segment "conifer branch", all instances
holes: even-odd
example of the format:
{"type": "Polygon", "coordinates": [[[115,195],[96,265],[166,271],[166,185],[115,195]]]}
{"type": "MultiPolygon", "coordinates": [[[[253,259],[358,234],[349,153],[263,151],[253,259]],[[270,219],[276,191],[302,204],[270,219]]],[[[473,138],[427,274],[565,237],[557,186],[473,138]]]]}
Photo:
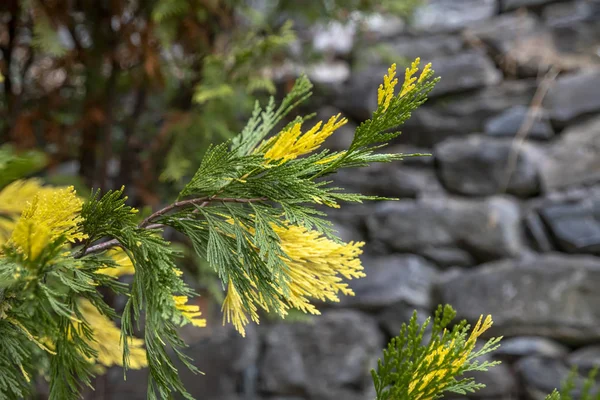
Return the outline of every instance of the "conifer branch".
{"type": "Polygon", "coordinates": [[[204,207],[212,202],[237,203],[249,203],[262,201],[266,201],[267,197],[253,198],[219,198],[211,196],[178,201],[155,212],[142,221],[139,225],[142,228],[148,227],[149,224],[154,220],[172,211],[179,209],[186,208],[190,206],[196,205],[200,207],[204,207]]]}
{"type": "Polygon", "coordinates": [[[80,258],[86,255],[87,255],[100,252],[119,245],[119,242],[115,239],[111,239],[111,240],[104,242],[100,244],[89,247],[83,252],[75,256],[75,258],[80,258]]]}
{"type": "MultiPolygon", "coordinates": [[[[203,197],[179,201],[171,204],[155,212],[143,220],[139,225],[140,228],[153,229],[161,228],[165,225],[159,224],[152,224],[152,221],[172,211],[192,206],[205,207],[212,202],[235,203],[251,203],[269,200],[265,197],[255,198],[219,198],[212,196],[203,197]]],[[[119,245],[119,241],[115,239],[110,240],[87,248],[75,258],[80,258],[87,255],[103,251],[119,245]]]]}
{"type": "MultiPolygon", "coordinates": [[[[124,187],[101,194],[101,190],[94,191],[85,203],[77,196],[73,187],[58,189],[42,187],[40,183],[11,182],[1,193],[15,216],[10,242],[2,247],[0,274],[2,303],[0,309],[0,329],[0,399],[8,383],[9,398],[24,398],[30,384],[29,373],[39,375],[35,363],[40,338],[47,338],[56,344],[49,354],[46,348],[51,399],[77,400],[82,387],[90,385],[96,363],[106,366],[123,365],[126,369],[148,367],[148,398],[167,398],[176,392],[190,400],[174,362],[183,363],[191,372],[199,372],[183,352],[184,344],[177,328],[188,323],[205,326],[199,307],[186,302],[195,294],[182,278],[182,271],[174,261],[179,252],[159,235],[167,226],[187,236],[196,255],[206,261],[219,277],[225,292],[222,306],[224,322],[230,322],[244,336],[246,324],[259,321],[258,309],[285,317],[292,308],[311,315],[320,313],[312,301],[338,301],[340,296],[354,293],[345,281],[365,276],[360,259],[362,242],[343,243],[336,237],[331,223],[316,205],[338,208],[340,202],[357,202],[381,198],[347,192],[315,177],[350,168],[401,159],[403,155],[379,151],[400,133],[390,131],[403,124],[437,82],[428,63],[418,75],[419,58],[407,68],[401,90],[396,94],[396,65],[392,65],[378,91],[378,105],[371,118],[357,128],[348,150],[332,151],[320,148],[327,138],[348,121],[339,114],[306,130],[301,127],[308,117],[296,117],[278,132],[274,129],[292,108],[310,95],[311,83],[301,76],[278,109],[272,98],[264,110],[257,105],[248,124],[236,139],[208,148],[195,174],[174,201],[142,219],[127,202],[124,187]],[[111,323],[118,315],[104,300],[100,286],[127,297],[119,329],[111,323]],[[121,346],[101,357],[96,346],[99,336],[112,338],[121,346]],[[136,339],[135,323],[144,320],[144,340],[136,339]],[[133,274],[131,285],[114,279],[125,274],[133,274]],[[15,201],[15,192],[24,192],[32,201],[15,201]],[[69,243],[81,243],[76,254],[65,251],[69,243]],[[115,247],[123,248],[100,258],[93,255],[115,247]]],[[[493,340],[474,353],[476,339],[491,325],[491,318],[480,320],[469,336],[466,322],[444,329],[456,312],[439,308],[429,346],[420,346],[426,328],[417,326],[416,315],[388,350],[373,377],[378,399],[403,398],[437,398],[442,390],[465,394],[481,387],[470,378],[455,380],[463,372],[486,369],[496,363],[475,361],[476,357],[494,349],[498,342],[493,340]]]]}

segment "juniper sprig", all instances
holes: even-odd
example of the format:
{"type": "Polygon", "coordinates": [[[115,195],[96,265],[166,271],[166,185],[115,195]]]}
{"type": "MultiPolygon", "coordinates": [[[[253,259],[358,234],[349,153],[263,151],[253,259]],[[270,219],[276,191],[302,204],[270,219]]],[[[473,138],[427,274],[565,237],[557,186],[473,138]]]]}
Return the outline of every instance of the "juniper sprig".
{"type": "MultiPolygon", "coordinates": [[[[104,367],[121,364],[125,369],[149,366],[148,399],[170,398],[176,393],[191,399],[181,381],[174,362],[176,358],[193,371],[198,371],[183,351],[185,344],[178,335],[178,327],[187,324],[206,326],[199,307],[187,302],[196,294],[184,283],[175,261],[176,251],[160,234],[168,226],[188,236],[198,256],[205,258],[222,283],[226,294],[222,305],[225,322],[231,322],[242,335],[249,321],[258,322],[260,312],[274,313],[284,318],[291,309],[318,315],[314,300],[339,301],[339,295],[353,295],[346,281],[364,276],[359,257],[363,243],[341,243],[323,212],[315,209],[316,205],[339,207],[344,202],[357,202],[378,198],[348,192],[331,184],[329,177],[340,169],[402,159],[403,155],[381,151],[399,132],[395,131],[424,100],[436,81],[428,64],[416,79],[419,65],[418,58],[406,71],[403,87],[396,95],[395,64],[390,69],[379,92],[378,106],[372,117],[357,128],[349,149],[334,152],[320,147],[347,120],[337,115],[306,130],[307,118],[295,118],[280,130],[274,130],[298,103],[310,96],[312,86],[306,77],[300,77],[278,108],[272,99],[263,110],[258,103],[246,127],[233,140],[209,147],[198,169],[181,192],[177,201],[156,211],[141,221],[136,210],[128,205],[122,189],[100,194],[97,190],[84,203],[71,188],[48,188],[33,180],[14,182],[0,189],[0,383],[0,399],[20,398],[30,391],[34,376],[46,376],[50,382],[50,399],[77,399],[83,386],[90,386],[91,378],[104,367]],[[105,303],[99,287],[127,296],[121,316],[105,303]],[[143,338],[135,338],[133,327],[143,322],[143,338]],[[133,275],[129,286],[116,279],[123,274],[133,275]],[[116,327],[115,320],[120,318],[120,330],[116,327]]],[[[469,358],[471,341],[464,338],[462,356],[469,358]]],[[[447,352],[442,346],[431,355],[435,361],[447,352]]],[[[438,380],[439,371],[433,373],[431,380],[438,380]]]]}

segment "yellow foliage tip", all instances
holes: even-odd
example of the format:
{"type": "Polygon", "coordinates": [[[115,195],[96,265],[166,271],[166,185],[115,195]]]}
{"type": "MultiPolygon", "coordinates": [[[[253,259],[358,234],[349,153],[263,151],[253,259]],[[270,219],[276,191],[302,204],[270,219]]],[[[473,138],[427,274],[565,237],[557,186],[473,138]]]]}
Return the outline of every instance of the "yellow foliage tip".
{"type": "MultiPolygon", "coordinates": [[[[416,75],[419,69],[421,59],[417,57],[405,71],[404,81],[401,88],[399,97],[402,97],[408,94],[415,89],[417,83],[422,83],[432,75],[431,63],[426,64],[418,77],[416,75]]],[[[385,112],[388,108],[392,99],[394,98],[394,89],[398,82],[396,75],[396,64],[392,64],[384,77],[384,82],[378,87],[378,106],[381,112],[385,112]]]]}
{"type": "MultiPolygon", "coordinates": [[[[337,243],[325,237],[321,233],[286,222],[282,225],[272,225],[273,230],[279,236],[282,250],[287,256],[281,259],[287,266],[286,287],[275,287],[279,297],[271,300],[270,308],[284,318],[289,308],[294,308],[308,314],[316,315],[320,313],[310,300],[339,302],[339,295],[353,296],[355,292],[342,280],[364,277],[363,267],[358,256],[362,253],[363,242],[337,243]]],[[[230,280],[223,308],[223,322],[231,322],[244,337],[249,318],[258,323],[257,305],[269,312],[269,308],[257,290],[244,291],[242,295],[230,280]]],[[[256,288],[256,283],[246,276],[251,282],[252,287],[256,288]]]]}
{"type": "Polygon", "coordinates": [[[18,321],[12,318],[6,318],[7,321],[20,329],[26,335],[29,340],[35,344],[41,349],[49,353],[49,354],[56,355],[57,353],[48,347],[43,344],[41,340],[40,340],[34,336],[18,321]]]}
{"type": "Polygon", "coordinates": [[[396,75],[396,64],[394,63],[389,67],[387,75],[384,76],[384,83],[379,86],[378,91],[378,106],[382,106],[384,111],[386,111],[391,101],[394,96],[394,90],[399,80],[395,77],[396,75]]]}
{"type": "Polygon", "coordinates": [[[362,252],[363,242],[337,243],[323,236],[318,232],[295,225],[289,224],[283,227],[273,227],[280,238],[282,250],[290,257],[284,261],[288,264],[289,286],[290,295],[286,300],[291,307],[307,312],[307,305],[310,299],[335,302],[339,301],[338,294],[353,295],[353,291],[341,280],[364,277],[363,267],[358,257],[362,252]]]}
{"type": "Polygon", "coordinates": [[[0,191],[0,214],[6,218],[0,218],[0,246],[9,240],[16,224],[16,221],[21,213],[36,196],[42,193],[48,193],[56,189],[42,186],[42,182],[34,178],[31,179],[14,181],[5,187],[0,191]]]}
{"type": "MultiPolygon", "coordinates": [[[[408,388],[409,395],[417,388],[419,393],[412,397],[417,400],[430,398],[431,393],[425,391],[428,385],[435,380],[440,382],[456,375],[459,370],[470,358],[471,354],[475,348],[477,339],[486,331],[491,327],[493,323],[491,315],[488,315],[485,319],[481,316],[473,329],[468,339],[461,345],[454,339],[447,343],[439,343],[439,346],[430,352],[417,367],[412,378],[408,388]],[[455,353],[455,348],[460,356],[449,365],[445,365],[449,357],[455,353]]],[[[444,388],[437,387],[435,391],[440,391],[444,388]]]]}
{"type": "Polygon", "coordinates": [[[28,383],[32,382],[31,381],[29,374],[26,372],[22,364],[20,363],[18,363],[18,365],[22,374],[27,382],[28,383]]]}
{"type": "Polygon", "coordinates": [[[106,268],[100,269],[96,272],[117,278],[126,275],[132,275],[135,273],[135,269],[133,263],[129,257],[126,252],[121,249],[112,249],[107,252],[107,255],[113,259],[117,266],[106,268]]]}
{"type": "Polygon", "coordinates": [[[465,345],[465,349],[469,352],[473,350],[475,346],[477,339],[486,331],[492,326],[493,322],[491,315],[486,316],[486,317],[482,324],[483,314],[479,319],[472,331],[468,340],[465,345]]]}
{"type": "Polygon", "coordinates": [[[342,151],[329,155],[331,156],[326,157],[321,160],[316,162],[316,164],[321,164],[319,165],[326,164],[327,164],[336,160],[342,156],[346,153],[346,151],[342,151]]]}
{"type": "Polygon", "coordinates": [[[180,311],[182,315],[186,320],[188,322],[197,327],[206,327],[206,320],[200,317],[201,313],[198,305],[188,305],[187,303],[189,300],[187,296],[173,296],[173,301],[174,299],[176,309],[180,311]]]}
{"type": "Polygon", "coordinates": [[[417,81],[417,77],[413,75],[417,73],[420,62],[420,58],[416,58],[411,64],[410,68],[407,67],[405,71],[405,76],[404,81],[400,95],[400,97],[404,96],[415,88],[415,82],[417,81]]]}
{"type": "Polygon", "coordinates": [[[427,79],[433,72],[433,71],[431,68],[432,64],[431,63],[427,63],[429,64],[426,64],[421,73],[418,80],[418,83],[420,83],[427,79]]]}
{"type": "Polygon", "coordinates": [[[48,244],[62,237],[67,241],[73,242],[87,238],[86,234],[78,230],[79,225],[84,219],[79,215],[83,203],[81,199],[77,197],[73,186],[66,188],[54,189],[47,191],[41,191],[27,204],[15,226],[14,230],[11,236],[11,241],[19,251],[23,253],[27,258],[32,260],[36,258],[48,244]]]}
{"type": "Polygon", "coordinates": [[[330,118],[327,123],[319,122],[308,131],[303,134],[301,130],[302,126],[302,122],[295,123],[292,127],[279,133],[279,134],[265,143],[261,148],[268,148],[263,157],[270,161],[280,160],[283,163],[303,155],[311,153],[320,147],[322,143],[338,129],[349,121],[345,118],[341,118],[341,113],[330,118]]]}
{"type": "MultiPolygon", "coordinates": [[[[80,309],[85,319],[91,327],[93,332],[93,340],[88,341],[88,345],[97,352],[96,358],[89,358],[88,361],[92,363],[96,363],[96,370],[103,371],[105,367],[110,367],[116,365],[123,366],[123,346],[121,340],[121,330],[107,317],[99,312],[97,308],[87,300],[80,300],[80,309]]],[[[129,338],[129,368],[134,369],[140,369],[147,366],[147,360],[146,353],[143,347],[143,340],[138,338],[129,338]]]]}
{"type": "Polygon", "coordinates": [[[46,192],[54,189],[43,187],[41,181],[37,179],[28,179],[26,180],[18,180],[11,183],[0,191],[0,213],[5,214],[20,214],[31,200],[42,191],[46,192]]]}
{"type": "MultiPolygon", "coordinates": [[[[241,297],[235,286],[230,279],[228,284],[227,293],[222,306],[223,318],[223,324],[228,323],[232,323],[237,331],[244,337],[246,333],[245,327],[249,322],[246,312],[248,311],[244,305],[241,297]]],[[[252,310],[255,314],[257,310],[255,306],[252,310]]]]}

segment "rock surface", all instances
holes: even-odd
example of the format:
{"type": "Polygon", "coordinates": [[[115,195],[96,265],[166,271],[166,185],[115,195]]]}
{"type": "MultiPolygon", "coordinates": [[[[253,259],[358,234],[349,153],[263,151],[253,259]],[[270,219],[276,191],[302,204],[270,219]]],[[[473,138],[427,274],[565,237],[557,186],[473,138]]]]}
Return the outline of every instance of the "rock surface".
{"type": "MultiPolygon", "coordinates": [[[[187,337],[186,341],[190,346],[184,352],[194,360],[194,364],[198,369],[207,373],[204,377],[191,373],[184,365],[177,365],[182,380],[186,388],[194,397],[209,400],[242,400],[238,396],[239,390],[255,390],[256,370],[256,364],[259,353],[259,340],[258,333],[254,326],[247,327],[246,338],[241,337],[230,325],[222,327],[218,323],[211,327],[212,332],[197,332],[199,328],[193,328],[201,337],[194,341],[187,337]]],[[[127,371],[127,381],[123,381],[123,370],[119,368],[111,368],[108,374],[110,395],[118,399],[125,398],[134,400],[141,399],[146,399],[146,393],[148,369],[127,371]]]]}
{"type": "Polygon", "coordinates": [[[598,2],[579,0],[578,1],[562,2],[551,4],[544,8],[542,15],[545,23],[552,27],[571,27],[575,24],[585,23],[587,21],[593,21],[598,14],[599,7],[598,2]]]}
{"type": "Polygon", "coordinates": [[[566,343],[588,343],[600,340],[600,295],[596,289],[600,283],[600,258],[585,256],[568,256],[551,254],[517,260],[506,260],[489,263],[476,269],[456,274],[440,282],[437,287],[441,302],[453,305],[457,309],[459,316],[474,321],[482,314],[490,314],[494,316],[494,334],[510,336],[521,335],[541,335],[566,343]]]}
{"type": "MultiPolygon", "coordinates": [[[[487,371],[478,371],[466,373],[464,377],[473,377],[477,382],[486,385],[483,389],[477,391],[469,396],[471,398],[483,398],[487,399],[491,398],[504,399],[514,398],[518,391],[518,385],[517,380],[510,367],[505,364],[500,364],[491,368],[487,371]]],[[[485,356],[478,359],[481,361],[491,361],[495,360],[493,357],[485,356]]]]}
{"type": "Polygon", "coordinates": [[[421,257],[413,255],[392,255],[384,257],[368,258],[363,261],[366,277],[361,279],[351,281],[349,286],[355,291],[356,297],[344,297],[341,304],[345,306],[374,310],[389,306],[398,302],[403,302],[415,307],[428,309],[432,306],[431,292],[436,273],[434,266],[421,257]]]}
{"type": "MultiPolygon", "coordinates": [[[[385,333],[390,337],[398,335],[403,324],[408,324],[413,315],[414,312],[417,311],[417,322],[422,325],[429,316],[429,310],[418,308],[404,302],[400,302],[386,308],[377,315],[378,322],[382,325],[385,333]]],[[[426,340],[426,335],[431,332],[429,326],[424,337],[426,340]]]]}
{"type": "Polygon", "coordinates": [[[275,395],[284,395],[305,396],[311,399],[336,399],[343,398],[335,396],[356,396],[369,391],[370,369],[375,363],[383,344],[381,335],[373,319],[362,314],[352,311],[330,311],[308,323],[294,323],[278,324],[267,333],[266,337],[264,357],[262,361],[260,379],[263,391],[275,395]]]}
{"type": "Polygon", "coordinates": [[[571,202],[544,207],[539,210],[540,215],[549,228],[549,231],[557,246],[561,250],[570,253],[584,253],[600,255],[600,198],[590,198],[579,202],[571,202]]]}
{"type": "Polygon", "coordinates": [[[401,163],[386,163],[384,164],[374,164],[359,170],[349,170],[341,171],[336,177],[336,183],[345,188],[352,191],[370,195],[395,198],[415,198],[434,193],[443,193],[443,189],[439,182],[433,169],[406,166],[401,163]]]}
{"type": "Polygon", "coordinates": [[[440,81],[430,93],[431,97],[450,94],[497,84],[501,81],[501,73],[497,70],[492,62],[483,52],[464,52],[458,55],[436,58],[431,60],[432,65],[435,65],[435,71],[437,75],[441,77],[440,81]]]}
{"type": "Polygon", "coordinates": [[[588,114],[600,111],[600,96],[597,95],[600,91],[600,70],[585,70],[581,72],[564,76],[559,78],[549,91],[546,103],[551,117],[553,119],[560,123],[566,123],[578,117],[588,114]]]}
{"type": "Polygon", "coordinates": [[[493,20],[480,23],[469,28],[467,34],[477,41],[481,41],[485,44],[487,49],[499,63],[506,75],[513,77],[536,77],[540,71],[547,70],[550,66],[565,67],[568,63],[560,57],[555,47],[551,31],[539,23],[532,13],[515,12],[515,13],[504,14],[493,20]]]}
{"type": "Polygon", "coordinates": [[[423,62],[431,62],[434,58],[454,56],[464,49],[465,45],[464,39],[457,35],[438,34],[424,37],[413,37],[407,36],[389,45],[389,47],[395,56],[407,59],[413,59],[420,57],[423,62]]]}
{"type": "Polygon", "coordinates": [[[569,351],[567,347],[553,340],[544,337],[536,336],[520,336],[522,337],[508,338],[503,340],[500,348],[493,353],[494,357],[511,359],[530,356],[538,356],[552,358],[565,358],[569,351]]]}
{"type": "Polygon", "coordinates": [[[506,81],[499,85],[480,89],[468,95],[460,94],[437,100],[433,99],[415,111],[403,128],[399,141],[425,147],[430,147],[450,137],[466,136],[473,133],[483,132],[485,123],[490,118],[512,106],[517,105],[529,106],[535,90],[535,82],[531,80],[522,80],[520,81],[506,81]]]}
{"type": "Polygon", "coordinates": [[[600,118],[596,117],[565,129],[558,140],[554,142],[548,152],[548,156],[541,174],[543,184],[549,190],[563,189],[570,186],[600,182],[600,159],[598,155],[600,151],[600,118]]]}
{"type": "Polygon", "coordinates": [[[571,366],[576,366],[579,372],[583,374],[587,374],[595,367],[600,367],[600,345],[592,345],[577,349],[568,356],[567,361],[571,366]]]}
{"type": "Polygon", "coordinates": [[[326,85],[337,85],[341,84],[349,79],[351,75],[351,71],[349,65],[343,61],[331,61],[327,62],[320,62],[309,66],[307,74],[311,81],[317,84],[326,85]]]}
{"type": "Polygon", "coordinates": [[[353,49],[356,32],[356,24],[352,23],[343,23],[336,20],[325,25],[319,25],[314,28],[312,43],[315,50],[322,53],[333,54],[339,54],[344,55],[350,53],[353,49]]]}
{"type": "Polygon", "coordinates": [[[394,38],[404,32],[406,25],[405,21],[401,18],[397,16],[373,12],[362,16],[363,18],[362,30],[367,37],[373,40],[378,40],[390,38],[394,38]]]}
{"type": "Polygon", "coordinates": [[[449,31],[459,29],[464,27],[471,23],[487,19],[495,14],[497,7],[497,0],[431,0],[416,10],[413,24],[416,29],[430,32],[449,31]]]}
{"type": "MultiPolygon", "coordinates": [[[[531,356],[520,360],[516,365],[516,369],[524,388],[527,398],[537,400],[542,400],[566,379],[570,371],[566,364],[562,361],[556,359],[536,356],[531,356]]],[[[581,378],[576,381],[580,389],[581,387],[581,378]]]]}
{"type": "Polygon", "coordinates": [[[520,226],[520,212],[516,204],[507,199],[499,197],[493,197],[483,201],[455,199],[451,198],[429,198],[418,201],[403,200],[378,204],[373,213],[367,219],[367,225],[370,237],[376,242],[381,242],[394,251],[423,254],[432,249],[460,248],[479,260],[488,260],[519,255],[523,248],[520,226]]]}
{"type": "Polygon", "coordinates": [[[501,140],[477,136],[472,136],[464,139],[448,139],[435,147],[434,153],[438,166],[438,173],[440,180],[449,191],[469,196],[483,196],[506,192],[517,196],[526,197],[538,194],[540,190],[539,172],[542,155],[540,151],[528,143],[516,148],[512,140],[501,140]]]}
{"type": "MultiPolygon", "coordinates": [[[[522,128],[528,117],[528,107],[524,106],[514,106],[486,121],[484,130],[487,135],[497,137],[514,137],[522,128]]],[[[554,135],[554,130],[547,116],[543,113],[539,119],[538,117],[527,131],[526,137],[531,139],[544,140],[550,140],[554,135]]]]}
{"type": "Polygon", "coordinates": [[[501,5],[503,10],[511,10],[522,7],[528,7],[537,6],[550,3],[556,0],[501,0],[501,5]]]}
{"type": "Polygon", "coordinates": [[[528,13],[508,13],[501,15],[490,21],[485,21],[474,25],[468,28],[468,33],[485,42],[495,52],[499,54],[508,54],[518,41],[520,37],[527,37],[538,31],[541,27],[537,19],[532,15],[528,13]]]}

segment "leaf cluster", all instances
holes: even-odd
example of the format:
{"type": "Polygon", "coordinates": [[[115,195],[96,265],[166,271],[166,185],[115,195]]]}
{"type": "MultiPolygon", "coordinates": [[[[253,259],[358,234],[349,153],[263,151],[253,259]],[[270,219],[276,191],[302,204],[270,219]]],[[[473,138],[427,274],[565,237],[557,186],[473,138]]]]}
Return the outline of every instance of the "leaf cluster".
{"type": "Polygon", "coordinates": [[[118,317],[113,309],[106,304],[97,288],[102,285],[117,293],[125,293],[125,286],[98,271],[106,265],[98,258],[87,258],[77,259],[70,255],[64,255],[62,237],[46,247],[35,262],[26,259],[24,255],[7,248],[0,262],[0,294],[2,313],[0,320],[0,330],[6,333],[0,336],[0,363],[11,365],[0,369],[0,382],[4,381],[6,386],[0,392],[8,398],[21,398],[16,394],[28,392],[32,378],[46,365],[50,387],[50,399],[77,399],[83,386],[90,386],[93,372],[89,359],[97,355],[89,343],[93,340],[92,329],[80,310],[79,301],[87,298],[102,314],[112,318],[118,317]]]}
{"type": "Polygon", "coordinates": [[[371,372],[375,388],[377,400],[422,399],[442,397],[443,392],[451,392],[464,395],[468,392],[474,392],[486,386],[478,383],[471,377],[456,379],[465,373],[471,371],[486,371],[500,362],[498,361],[479,361],[478,358],[497,349],[501,338],[491,338],[478,350],[474,350],[474,342],[470,345],[468,336],[470,327],[465,320],[448,329],[456,314],[450,305],[440,306],[436,310],[430,332],[428,328],[431,322],[430,317],[422,324],[418,324],[416,310],[408,323],[402,325],[399,335],[391,339],[387,347],[383,352],[383,358],[379,360],[377,368],[371,372]],[[426,333],[431,336],[429,340],[425,340],[426,333]]]}
{"type": "Polygon", "coordinates": [[[598,390],[596,378],[598,373],[598,365],[590,370],[587,376],[584,380],[579,375],[576,367],[572,368],[571,371],[563,383],[560,390],[555,389],[552,393],[545,397],[546,400],[572,400],[576,398],[583,400],[596,400],[600,399],[600,390],[598,390]]]}
{"type": "MultiPolygon", "coordinates": [[[[175,363],[176,358],[193,371],[197,370],[182,350],[185,346],[176,329],[186,321],[181,307],[174,299],[194,294],[182,279],[175,261],[178,255],[173,246],[162,238],[161,229],[168,226],[180,231],[190,239],[198,256],[207,260],[228,293],[224,301],[236,327],[243,333],[246,315],[258,321],[258,308],[284,317],[290,308],[317,311],[307,306],[308,298],[323,298],[326,291],[335,301],[337,292],[351,293],[335,274],[321,275],[332,280],[332,287],[316,294],[313,274],[292,282],[292,259],[283,242],[281,232],[295,231],[298,248],[312,251],[311,243],[324,249],[320,256],[334,259],[313,265],[314,271],[332,265],[346,270],[339,273],[348,279],[361,276],[358,246],[345,247],[346,255],[328,254],[326,249],[341,249],[332,240],[324,241],[321,234],[338,241],[325,213],[316,209],[317,204],[337,208],[340,202],[357,202],[375,198],[355,193],[347,193],[326,178],[340,169],[400,159],[401,155],[380,152],[382,148],[399,133],[391,131],[406,120],[414,109],[423,103],[436,81],[428,66],[417,83],[403,93],[394,95],[392,86],[371,119],[357,127],[351,146],[345,151],[333,152],[318,147],[335,126],[319,124],[304,134],[298,128],[309,118],[296,118],[280,130],[276,128],[296,105],[310,96],[312,86],[306,77],[302,76],[278,107],[272,99],[263,109],[258,103],[247,125],[236,138],[208,150],[195,174],[181,192],[178,201],[150,215],[139,224],[135,209],[126,204],[123,188],[103,194],[95,191],[70,221],[55,221],[56,225],[47,229],[53,235],[39,236],[38,243],[48,243],[33,257],[22,249],[37,228],[34,224],[22,225],[31,231],[21,231],[21,249],[9,240],[2,248],[0,267],[0,329],[12,332],[0,338],[0,362],[12,362],[12,373],[0,371],[0,384],[10,388],[5,393],[23,393],[27,390],[29,377],[35,375],[34,356],[40,352],[47,365],[51,399],[75,399],[95,374],[91,360],[95,359],[94,333],[81,310],[80,302],[86,300],[111,320],[119,317],[105,302],[99,288],[128,296],[120,319],[124,369],[128,370],[130,354],[129,341],[142,325],[149,369],[148,399],[172,398],[177,393],[191,399],[180,379],[175,363]],[[131,284],[127,285],[100,271],[116,266],[102,251],[119,245],[131,261],[135,271],[131,284]],[[274,148],[289,150],[282,158],[268,156],[274,148]],[[62,235],[55,231],[62,225],[69,227],[62,235]],[[291,284],[305,284],[293,294],[291,284]],[[299,132],[297,137],[289,137],[293,127],[299,132]],[[82,239],[72,247],[66,240],[82,239]],[[319,233],[307,236],[305,229],[319,233]]],[[[464,342],[466,331],[463,327],[433,343],[444,344],[451,338],[464,342]]],[[[469,389],[456,383],[454,391],[469,389]]],[[[300,263],[310,261],[297,254],[300,263]]],[[[82,201],[75,199],[71,206],[76,207],[82,201]]],[[[468,363],[471,369],[477,369],[477,363],[468,363]]],[[[446,313],[437,326],[441,329],[446,313]]]]}
{"type": "Polygon", "coordinates": [[[134,209],[124,204],[126,200],[122,190],[108,192],[100,198],[97,192],[81,211],[84,218],[83,228],[93,240],[106,236],[116,239],[132,261],[136,272],[129,293],[129,298],[125,306],[121,322],[124,347],[124,365],[127,370],[129,356],[127,338],[134,335],[134,321],[142,321],[142,315],[145,323],[144,336],[150,373],[148,385],[148,397],[154,399],[168,398],[172,391],[180,392],[187,398],[192,398],[182,385],[171,356],[167,351],[166,345],[174,352],[177,358],[193,371],[198,371],[181,351],[184,346],[176,331],[177,326],[173,298],[173,293],[188,295],[192,293],[180,278],[181,273],[175,264],[174,259],[176,255],[170,244],[163,239],[157,230],[141,228],[137,225],[134,209]]]}
{"type": "Polygon", "coordinates": [[[10,145],[7,144],[0,147],[0,189],[9,183],[19,178],[41,170],[46,164],[46,158],[44,154],[34,150],[23,152],[18,152],[10,145]]]}

